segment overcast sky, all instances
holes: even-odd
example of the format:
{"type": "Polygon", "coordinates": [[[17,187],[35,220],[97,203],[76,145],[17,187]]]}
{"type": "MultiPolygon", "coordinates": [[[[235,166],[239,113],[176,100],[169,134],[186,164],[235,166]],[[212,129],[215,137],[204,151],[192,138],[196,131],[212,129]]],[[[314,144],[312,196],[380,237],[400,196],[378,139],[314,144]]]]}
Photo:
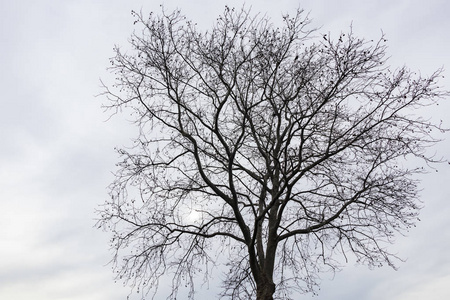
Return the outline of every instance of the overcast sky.
{"type": "MultiPolygon", "coordinates": [[[[114,44],[125,45],[133,29],[130,10],[159,11],[159,1],[79,0],[22,0],[8,1],[0,1],[0,215],[0,299],[27,300],[125,300],[130,289],[114,282],[110,266],[106,266],[110,258],[107,242],[108,234],[94,228],[95,208],[107,198],[106,186],[113,180],[112,173],[117,157],[113,147],[125,145],[134,134],[133,127],[120,116],[106,122],[107,116],[100,107],[103,99],[93,96],[100,92],[99,77],[111,83],[111,77],[106,70],[114,44]]],[[[450,299],[450,166],[446,163],[422,178],[424,208],[418,226],[405,237],[399,237],[392,249],[406,260],[397,272],[387,268],[369,270],[365,267],[349,264],[330,281],[330,274],[325,274],[317,300],[343,299],[350,300],[435,300],[450,299]]],[[[382,29],[387,36],[391,66],[406,65],[427,75],[443,65],[448,70],[441,84],[450,90],[450,2],[446,0],[351,1],[311,0],[297,1],[279,0],[249,1],[253,11],[266,13],[278,21],[282,12],[294,11],[298,6],[309,12],[315,24],[323,32],[335,34],[348,30],[351,23],[357,35],[371,39],[379,38],[382,29]]],[[[168,10],[178,7],[202,27],[209,27],[225,5],[241,7],[242,1],[180,0],[163,2],[168,10]]],[[[423,112],[450,127],[450,106],[447,102],[423,112]]],[[[438,154],[449,158],[450,137],[447,133],[446,140],[435,148],[438,154]]],[[[215,291],[212,287],[206,294],[215,299],[215,291]]],[[[308,294],[301,299],[312,299],[308,294]]]]}

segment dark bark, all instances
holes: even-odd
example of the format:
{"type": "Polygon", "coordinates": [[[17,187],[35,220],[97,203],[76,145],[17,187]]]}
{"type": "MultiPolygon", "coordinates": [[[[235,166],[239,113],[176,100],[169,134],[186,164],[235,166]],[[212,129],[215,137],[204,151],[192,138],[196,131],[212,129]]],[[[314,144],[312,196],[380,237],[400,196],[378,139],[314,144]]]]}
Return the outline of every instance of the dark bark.
{"type": "Polygon", "coordinates": [[[256,300],[273,300],[273,295],[275,292],[276,286],[271,279],[270,279],[266,276],[263,275],[257,284],[257,289],[256,300]]]}

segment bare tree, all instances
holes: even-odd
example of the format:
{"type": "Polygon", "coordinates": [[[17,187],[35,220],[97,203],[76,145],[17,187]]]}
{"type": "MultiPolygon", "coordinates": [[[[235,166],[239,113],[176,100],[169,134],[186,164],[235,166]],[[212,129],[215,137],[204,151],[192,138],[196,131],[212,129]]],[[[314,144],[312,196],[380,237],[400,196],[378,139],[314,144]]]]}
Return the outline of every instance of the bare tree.
{"type": "Polygon", "coordinates": [[[422,165],[440,161],[427,153],[427,149],[438,141],[435,134],[446,130],[417,115],[420,108],[431,105],[448,94],[436,85],[441,69],[425,79],[403,67],[392,71],[386,65],[384,36],[376,42],[359,39],[351,32],[332,38],[309,29],[309,21],[299,9],[294,16],[283,16],[283,27],[276,28],[267,17],[251,14],[247,9],[237,10],[227,8],[210,32],[202,32],[178,11],[145,17],[140,13],[133,13],[143,32],[135,33],[131,39],[132,50],[124,52],[117,47],[111,70],[118,76],[115,85],[105,88],[109,107],[115,111],[129,109],[140,131],[131,148],[118,150],[124,159],[119,163],[115,181],[111,186],[111,197],[100,210],[100,224],[112,233],[113,260],[117,276],[134,287],[156,289],[162,275],[172,275],[172,293],[167,297],[174,300],[181,285],[187,285],[190,298],[194,298],[196,276],[207,280],[211,270],[221,263],[226,268],[222,296],[234,299],[289,299],[293,292],[313,292],[321,271],[340,269],[339,259],[353,254],[359,262],[374,266],[385,264],[394,267],[395,256],[385,248],[397,232],[403,232],[415,224],[420,206],[415,174],[423,172],[422,165]]]}

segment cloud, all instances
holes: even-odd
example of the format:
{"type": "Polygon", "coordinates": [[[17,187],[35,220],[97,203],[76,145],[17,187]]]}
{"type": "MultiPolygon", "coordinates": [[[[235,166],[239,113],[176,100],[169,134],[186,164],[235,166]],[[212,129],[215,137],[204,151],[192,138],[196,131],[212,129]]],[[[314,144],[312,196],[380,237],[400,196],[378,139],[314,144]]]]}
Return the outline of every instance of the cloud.
{"type": "MultiPolygon", "coordinates": [[[[115,284],[110,266],[104,267],[110,259],[106,234],[94,229],[94,210],[107,196],[106,186],[113,180],[111,172],[117,159],[112,147],[127,145],[135,130],[122,115],[104,123],[108,116],[100,108],[102,99],[93,97],[100,92],[99,76],[111,83],[114,77],[105,71],[115,43],[124,46],[133,29],[130,9],[160,12],[158,4],[145,1],[82,1],[4,1],[0,5],[0,37],[3,42],[0,56],[2,96],[0,103],[0,210],[2,214],[0,221],[0,299],[73,300],[124,300],[130,291],[119,283],[115,284]]],[[[349,265],[331,281],[326,274],[318,299],[376,299],[413,300],[421,298],[442,299],[450,297],[444,284],[450,279],[447,275],[450,265],[447,253],[450,243],[448,198],[450,194],[448,179],[450,175],[448,165],[441,165],[438,172],[424,177],[422,194],[425,204],[422,220],[407,238],[400,238],[394,247],[407,259],[398,272],[383,268],[372,271],[349,265]]],[[[395,64],[406,64],[428,73],[444,64],[449,65],[450,40],[447,35],[448,21],[448,4],[441,1],[378,1],[368,4],[357,1],[332,2],[328,1],[305,2],[305,7],[317,26],[324,24],[323,30],[346,31],[351,22],[362,34],[377,37],[382,27],[389,37],[389,52],[395,64]]],[[[207,29],[223,10],[226,1],[215,2],[199,0],[187,3],[165,1],[168,11],[178,6],[189,16],[207,29]]],[[[298,3],[290,1],[251,1],[252,10],[266,12],[276,19],[280,13],[297,8],[298,3]]],[[[450,105],[445,104],[427,111],[450,125],[447,115],[450,105]]],[[[450,145],[448,140],[437,148],[441,155],[447,155],[450,145]]],[[[212,285],[204,294],[216,297],[217,289],[212,285]]],[[[242,2],[232,1],[230,5],[241,7],[242,2]]],[[[450,87],[447,76],[441,83],[450,87]]]]}

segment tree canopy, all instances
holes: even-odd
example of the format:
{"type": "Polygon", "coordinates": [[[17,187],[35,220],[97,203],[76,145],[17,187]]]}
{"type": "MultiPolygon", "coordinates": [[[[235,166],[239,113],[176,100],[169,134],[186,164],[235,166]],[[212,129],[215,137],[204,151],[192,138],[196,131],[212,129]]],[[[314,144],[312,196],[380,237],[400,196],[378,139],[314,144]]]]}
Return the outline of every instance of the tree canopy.
{"type": "Polygon", "coordinates": [[[314,291],[320,272],[339,269],[343,258],[352,255],[360,262],[370,266],[389,265],[394,267],[395,256],[386,247],[398,232],[403,232],[415,224],[420,206],[416,174],[424,172],[423,165],[441,161],[428,153],[428,148],[438,142],[437,133],[445,131],[441,126],[421,117],[421,108],[434,104],[449,94],[436,85],[442,69],[425,78],[403,67],[392,69],[386,63],[386,39],[367,41],[354,35],[351,30],[333,37],[310,28],[310,22],[301,9],[292,16],[284,15],[282,27],[276,27],[268,17],[250,13],[248,9],[236,10],[227,7],[210,31],[201,31],[179,11],[146,17],[141,13],[133,13],[140,30],[131,37],[131,50],[125,52],[116,46],[111,68],[117,77],[114,85],[105,86],[106,106],[116,112],[129,109],[139,131],[132,147],[118,150],[122,158],[110,189],[110,198],[99,211],[99,224],[112,233],[113,261],[118,277],[139,289],[156,289],[161,276],[172,276],[172,292],[168,297],[174,300],[181,285],[189,288],[189,298],[195,298],[195,277],[207,281],[213,269],[219,268],[224,274],[222,296],[231,299],[290,299],[293,293],[314,291]]]}

